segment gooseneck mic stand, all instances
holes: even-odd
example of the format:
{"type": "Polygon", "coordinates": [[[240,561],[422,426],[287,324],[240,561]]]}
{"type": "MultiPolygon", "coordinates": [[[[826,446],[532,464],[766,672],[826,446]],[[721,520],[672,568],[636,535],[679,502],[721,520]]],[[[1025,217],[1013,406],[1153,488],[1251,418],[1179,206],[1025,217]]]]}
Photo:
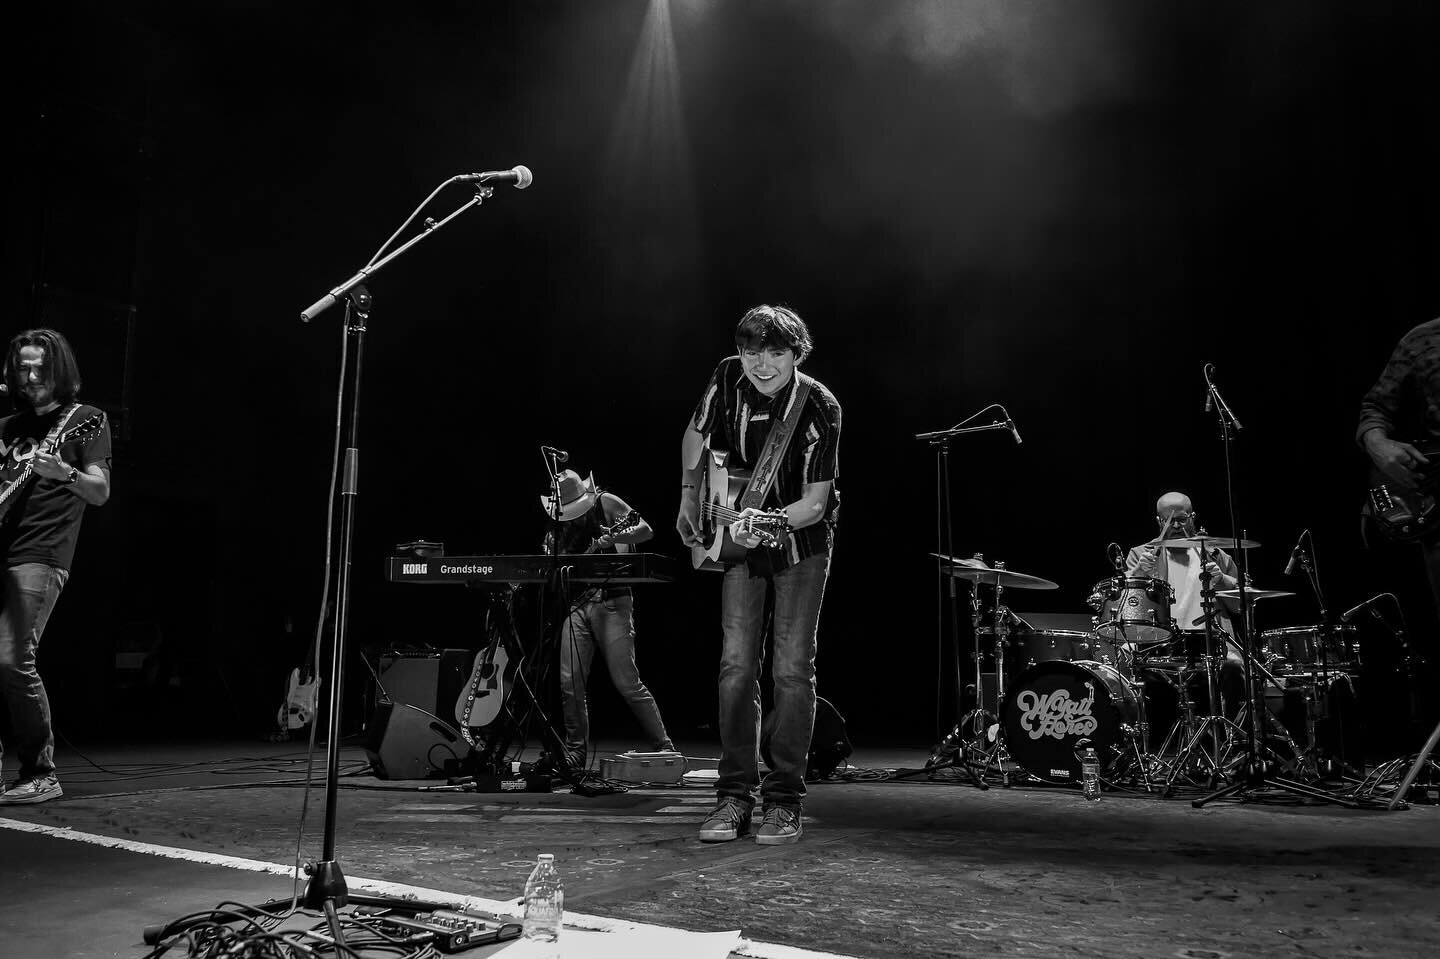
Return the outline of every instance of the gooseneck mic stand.
{"type": "Polygon", "coordinates": [[[1228,511],[1233,538],[1232,544],[1239,564],[1238,593],[1241,615],[1234,622],[1242,659],[1247,704],[1246,751],[1243,762],[1231,784],[1191,802],[1194,808],[1201,808],[1212,801],[1236,795],[1245,800],[1258,799],[1257,792],[1263,789],[1280,789],[1293,795],[1354,807],[1358,805],[1331,793],[1274,774],[1269,763],[1261,758],[1260,737],[1261,709],[1267,709],[1257,681],[1250,625],[1245,614],[1249,608],[1248,584],[1249,580],[1248,549],[1241,549],[1241,529],[1234,485],[1233,450],[1234,434],[1243,429],[1213,381],[1214,365],[1206,363],[1203,370],[1207,390],[1206,411],[1216,413],[1223,449],[1228,511]]]}

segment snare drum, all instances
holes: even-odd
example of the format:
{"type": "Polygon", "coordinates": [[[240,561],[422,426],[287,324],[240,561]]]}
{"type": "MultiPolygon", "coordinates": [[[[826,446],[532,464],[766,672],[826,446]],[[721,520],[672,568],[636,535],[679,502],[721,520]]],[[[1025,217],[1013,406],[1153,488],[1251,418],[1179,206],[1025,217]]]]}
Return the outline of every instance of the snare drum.
{"type": "Polygon", "coordinates": [[[1091,595],[1102,594],[1101,607],[1096,622],[1096,633],[1117,644],[1130,643],[1142,650],[1154,644],[1170,642],[1175,631],[1170,610],[1175,590],[1167,581],[1153,578],[1117,576],[1096,584],[1091,595]]]}
{"type": "Polygon", "coordinates": [[[1284,660],[1281,669],[1319,665],[1323,660],[1326,665],[1337,666],[1359,663],[1359,648],[1355,625],[1339,625],[1326,628],[1317,626],[1283,628],[1265,631],[1264,643],[1269,656],[1284,660]]]}

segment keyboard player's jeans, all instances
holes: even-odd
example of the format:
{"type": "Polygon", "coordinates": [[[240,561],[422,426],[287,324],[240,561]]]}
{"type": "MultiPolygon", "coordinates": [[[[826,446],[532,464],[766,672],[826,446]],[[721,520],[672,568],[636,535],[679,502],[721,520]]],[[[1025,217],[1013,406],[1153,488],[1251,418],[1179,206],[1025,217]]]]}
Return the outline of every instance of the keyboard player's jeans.
{"type": "Polygon", "coordinates": [[[628,590],[616,591],[606,599],[599,590],[591,590],[572,610],[561,631],[560,672],[566,731],[566,744],[573,760],[583,756],[590,740],[586,688],[597,647],[617,690],[630,707],[641,726],[648,748],[665,751],[673,748],[654,698],[641,679],[636,661],[633,599],[628,590]]]}

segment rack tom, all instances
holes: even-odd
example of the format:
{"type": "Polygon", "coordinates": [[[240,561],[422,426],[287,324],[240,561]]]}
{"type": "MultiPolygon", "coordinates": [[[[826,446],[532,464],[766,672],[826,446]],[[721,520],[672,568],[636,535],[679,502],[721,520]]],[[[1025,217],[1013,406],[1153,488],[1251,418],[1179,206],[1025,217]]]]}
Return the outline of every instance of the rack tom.
{"type": "Polygon", "coordinates": [[[1116,644],[1131,644],[1140,652],[1152,646],[1171,642],[1176,631],[1170,611],[1175,590],[1167,581],[1154,578],[1117,576],[1097,583],[1090,594],[1092,604],[1098,599],[1099,609],[1096,621],[1096,634],[1116,644]]]}

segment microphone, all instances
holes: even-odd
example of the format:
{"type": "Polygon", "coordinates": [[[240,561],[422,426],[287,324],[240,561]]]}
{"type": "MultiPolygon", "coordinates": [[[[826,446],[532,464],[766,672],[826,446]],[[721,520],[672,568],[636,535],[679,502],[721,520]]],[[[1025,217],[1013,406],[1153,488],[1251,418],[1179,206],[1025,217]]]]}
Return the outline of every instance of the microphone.
{"type": "Polygon", "coordinates": [[[1348,624],[1355,616],[1381,599],[1391,595],[1388,593],[1380,593],[1366,600],[1347,611],[1340,618],[1341,624],[1348,624]]]}
{"type": "Polygon", "coordinates": [[[512,183],[516,189],[526,189],[533,181],[533,174],[528,168],[522,165],[518,165],[511,169],[503,171],[490,171],[479,173],[462,174],[454,178],[456,182],[467,183],[475,182],[482,183],[512,183]]]}
{"type": "Polygon", "coordinates": [[[1005,424],[1011,432],[1017,445],[1023,445],[1023,441],[1018,430],[1018,429],[1007,413],[1005,424]]]}
{"type": "Polygon", "coordinates": [[[553,455],[557,464],[563,464],[569,461],[569,452],[550,446],[542,446],[541,448],[543,453],[547,453],[553,455]]]}
{"type": "Polygon", "coordinates": [[[1213,413],[1215,408],[1213,388],[1211,382],[1211,375],[1214,368],[1213,364],[1206,363],[1203,368],[1203,372],[1207,387],[1207,391],[1204,412],[1209,413],[1213,413]]]}
{"type": "Polygon", "coordinates": [[[1303,553],[1303,545],[1310,531],[1306,529],[1300,535],[1291,553],[1286,566],[1283,571],[1283,575],[1292,576],[1296,573],[1303,553]]]}
{"type": "Polygon", "coordinates": [[[1107,548],[1107,557],[1113,568],[1119,571],[1124,570],[1125,562],[1123,550],[1117,542],[1111,542],[1107,548]]]}

